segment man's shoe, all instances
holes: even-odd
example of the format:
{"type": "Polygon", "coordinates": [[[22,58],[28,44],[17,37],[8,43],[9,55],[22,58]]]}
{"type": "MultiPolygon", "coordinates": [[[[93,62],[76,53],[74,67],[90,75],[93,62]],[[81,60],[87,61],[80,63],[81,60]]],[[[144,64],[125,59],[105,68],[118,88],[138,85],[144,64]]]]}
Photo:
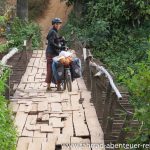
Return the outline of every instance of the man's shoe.
{"type": "Polygon", "coordinates": [[[52,91],[51,87],[47,87],[46,91],[52,91]]]}

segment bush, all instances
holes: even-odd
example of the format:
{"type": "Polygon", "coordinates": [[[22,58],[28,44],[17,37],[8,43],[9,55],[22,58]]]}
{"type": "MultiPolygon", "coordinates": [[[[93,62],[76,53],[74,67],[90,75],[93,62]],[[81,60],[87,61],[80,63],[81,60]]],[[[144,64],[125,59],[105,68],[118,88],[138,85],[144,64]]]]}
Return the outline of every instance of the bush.
{"type": "Polygon", "coordinates": [[[14,123],[12,118],[12,114],[10,110],[8,110],[7,103],[7,101],[3,95],[5,90],[6,85],[5,84],[6,81],[8,76],[8,70],[6,70],[4,74],[0,77],[0,150],[15,150],[16,148],[16,140],[17,136],[16,127],[15,129],[14,123]]]}
{"type": "Polygon", "coordinates": [[[149,120],[150,112],[150,89],[150,49],[147,53],[148,58],[143,61],[140,63],[136,63],[134,68],[128,68],[128,72],[129,73],[125,74],[124,81],[124,83],[128,88],[130,92],[131,97],[131,101],[133,105],[135,108],[135,113],[134,117],[139,120],[139,121],[141,125],[140,127],[132,129],[134,132],[135,133],[134,138],[130,139],[129,138],[130,143],[140,143],[144,144],[149,143],[150,137],[150,118],[149,120]]]}
{"type": "MultiPolygon", "coordinates": [[[[148,113],[150,109],[149,105],[150,95],[147,93],[150,93],[149,88],[149,65],[147,52],[150,48],[149,38],[150,36],[150,19],[149,17],[150,13],[149,0],[133,0],[119,1],[109,0],[111,1],[103,0],[82,0],[84,3],[84,7],[81,18],[76,18],[75,16],[71,16],[68,23],[66,25],[63,30],[64,36],[66,33],[69,40],[71,38],[70,33],[73,33],[72,37],[77,39],[82,42],[86,42],[88,47],[90,47],[93,51],[94,56],[101,60],[103,63],[107,65],[109,69],[113,72],[115,76],[117,81],[121,84],[128,87],[131,96],[130,100],[135,109],[135,119],[139,120],[142,125],[143,126],[136,129],[135,134],[138,133],[133,137],[131,142],[143,143],[148,141],[150,136],[149,129],[150,121],[149,117],[150,114],[148,113]],[[129,72],[133,75],[128,76],[129,72]]],[[[72,0],[67,1],[71,2],[72,0]]],[[[77,2],[75,0],[73,2],[77,2]]]]}
{"type": "Polygon", "coordinates": [[[10,46],[19,47],[23,45],[23,41],[28,39],[31,35],[33,35],[32,38],[32,47],[34,48],[38,48],[40,46],[41,42],[41,36],[40,27],[35,23],[31,22],[27,23],[29,22],[24,22],[20,20],[17,18],[16,18],[11,25],[11,30],[9,35],[7,35],[8,40],[12,42],[12,45],[10,46]]]}
{"type": "Polygon", "coordinates": [[[0,53],[6,52],[8,49],[8,43],[4,44],[0,44],[0,53]]]}

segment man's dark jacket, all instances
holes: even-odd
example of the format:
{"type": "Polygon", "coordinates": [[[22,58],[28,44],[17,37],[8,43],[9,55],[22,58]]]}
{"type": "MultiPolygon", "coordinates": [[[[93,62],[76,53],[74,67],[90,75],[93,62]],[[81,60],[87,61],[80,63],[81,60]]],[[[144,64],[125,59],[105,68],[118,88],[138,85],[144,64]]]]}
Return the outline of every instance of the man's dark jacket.
{"type": "Polygon", "coordinates": [[[57,29],[53,28],[49,31],[49,32],[47,36],[48,43],[46,51],[46,53],[48,53],[54,56],[60,55],[59,54],[60,46],[59,45],[59,41],[60,37],[59,37],[57,29]]]}

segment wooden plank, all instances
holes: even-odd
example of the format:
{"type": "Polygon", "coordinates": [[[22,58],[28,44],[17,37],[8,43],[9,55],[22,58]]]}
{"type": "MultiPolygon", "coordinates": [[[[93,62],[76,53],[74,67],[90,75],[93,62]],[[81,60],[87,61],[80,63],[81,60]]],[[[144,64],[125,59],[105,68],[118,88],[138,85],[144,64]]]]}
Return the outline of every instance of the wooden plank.
{"type": "Polygon", "coordinates": [[[42,142],[42,150],[55,150],[56,140],[57,142],[57,137],[54,135],[51,136],[50,135],[47,142],[42,142]]]}
{"type": "MultiPolygon", "coordinates": [[[[46,135],[48,134],[44,133],[40,133],[42,132],[39,130],[35,131],[34,132],[34,137],[42,138],[46,138],[46,135]]],[[[39,127],[39,125],[41,129],[41,125],[38,124],[35,126],[39,127]]]]}
{"type": "Polygon", "coordinates": [[[32,70],[32,73],[34,74],[34,78],[35,80],[35,76],[37,73],[38,69],[35,65],[32,70]]]}
{"type": "Polygon", "coordinates": [[[40,97],[35,97],[31,99],[33,100],[32,101],[36,103],[43,102],[43,101],[47,101],[46,98],[40,97]]]}
{"type": "Polygon", "coordinates": [[[87,89],[84,81],[83,78],[79,78],[75,80],[77,81],[80,91],[81,90],[82,91],[86,91],[87,89]]]}
{"type": "Polygon", "coordinates": [[[25,126],[22,133],[22,136],[33,137],[33,131],[29,131],[27,128],[28,125],[29,127],[31,120],[32,122],[33,116],[29,115],[28,115],[25,126]]]}
{"type": "Polygon", "coordinates": [[[40,130],[41,127],[36,125],[27,125],[26,128],[26,130],[31,131],[36,131],[40,130]]]}
{"type": "Polygon", "coordinates": [[[91,92],[89,91],[86,91],[82,92],[82,98],[84,98],[83,106],[91,104],[90,101],[91,103],[91,92]]]}
{"type": "Polygon", "coordinates": [[[41,79],[41,74],[39,73],[37,73],[35,77],[35,78],[40,79],[41,79]]]}
{"type": "MultiPolygon", "coordinates": [[[[29,92],[29,97],[37,97],[37,92],[29,92]]],[[[31,90],[31,87],[30,88],[31,90]]]]}
{"type": "Polygon", "coordinates": [[[48,111],[50,114],[51,110],[51,104],[48,104],[48,111]]]}
{"type": "Polygon", "coordinates": [[[18,110],[19,106],[20,105],[16,103],[18,102],[10,102],[9,107],[15,114],[18,110]]]}
{"type": "MultiPolygon", "coordinates": [[[[20,85],[21,84],[24,82],[27,82],[28,80],[28,75],[24,74],[22,77],[20,85]]],[[[26,86],[23,87],[24,89],[25,87],[26,86]]],[[[22,85],[21,88],[22,89],[22,85]]],[[[24,85],[25,85],[25,84],[24,83],[24,85]]],[[[19,85],[19,87],[20,87],[20,86],[19,85]]]]}
{"type": "Polygon", "coordinates": [[[65,100],[69,100],[70,98],[69,94],[67,92],[63,92],[63,94],[62,92],[60,97],[62,101],[65,100]]]}
{"type": "Polygon", "coordinates": [[[78,84],[76,80],[77,79],[75,79],[72,84],[72,91],[78,91],[79,89],[78,84]]]}
{"type": "Polygon", "coordinates": [[[45,114],[43,114],[42,119],[42,121],[49,121],[49,114],[47,113],[45,114]]]}
{"type": "Polygon", "coordinates": [[[51,92],[51,97],[55,97],[53,98],[60,100],[61,96],[61,93],[59,93],[53,92],[52,94],[51,92]]]}
{"type": "Polygon", "coordinates": [[[55,145],[51,143],[47,142],[42,142],[42,149],[40,150],[55,150],[55,145]]]}
{"type": "Polygon", "coordinates": [[[25,127],[32,125],[36,125],[37,120],[36,122],[37,119],[37,115],[28,115],[28,117],[25,125],[27,126],[25,127]]]}
{"type": "Polygon", "coordinates": [[[69,114],[67,113],[61,113],[63,114],[59,113],[52,113],[51,112],[50,117],[63,118],[68,118],[69,116],[69,114]]]}
{"type": "MultiPolygon", "coordinates": [[[[36,59],[32,57],[29,62],[28,65],[28,67],[33,66],[35,60],[36,59]]],[[[33,52],[35,52],[34,50],[33,52]]]]}
{"type": "Polygon", "coordinates": [[[78,108],[83,106],[80,104],[79,103],[80,95],[79,94],[77,95],[71,95],[71,106],[72,104],[73,108],[78,108]]]}
{"type": "Polygon", "coordinates": [[[22,131],[26,121],[28,115],[26,113],[22,112],[17,112],[15,120],[15,124],[16,124],[19,135],[21,135],[22,131]]]}
{"type": "Polygon", "coordinates": [[[20,95],[18,96],[25,98],[23,97],[28,97],[28,93],[20,93],[20,95]]]}
{"type": "MultiPolygon", "coordinates": [[[[41,84],[41,83],[34,83],[34,88],[32,88],[36,90],[39,89],[39,88],[41,84]]],[[[37,81],[38,82],[35,78],[35,82],[37,81]]],[[[38,92],[37,95],[39,94],[38,92]]]]}
{"type": "Polygon", "coordinates": [[[30,85],[31,84],[26,83],[25,91],[26,89],[26,91],[29,90],[27,91],[31,90],[30,85]]]}
{"type": "Polygon", "coordinates": [[[18,111],[21,112],[25,112],[25,111],[27,107],[25,104],[20,104],[19,107],[18,111]]]}
{"type": "Polygon", "coordinates": [[[99,122],[97,118],[97,116],[94,106],[88,106],[90,107],[86,107],[85,110],[86,119],[87,125],[88,126],[91,137],[91,142],[92,144],[96,143],[99,144],[103,144],[104,142],[104,137],[102,129],[99,122]]]}
{"type": "Polygon", "coordinates": [[[83,150],[91,150],[90,145],[90,139],[85,139],[77,137],[71,137],[71,143],[72,147],[71,145],[71,150],[78,150],[76,149],[83,150]]]}
{"type": "Polygon", "coordinates": [[[52,126],[44,124],[45,125],[41,125],[41,132],[44,133],[53,133],[53,131],[54,131],[52,126]]]}
{"type": "Polygon", "coordinates": [[[64,127],[64,123],[62,121],[61,123],[61,118],[60,118],[53,117],[49,119],[49,125],[53,126],[53,128],[63,128],[64,127]]]}
{"type": "Polygon", "coordinates": [[[53,134],[58,136],[59,134],[60,136],[60,128],[53,128],[54,132],[53,130],[53,134]]]}
{"type": "Polygon", "coordinates": [[[60,132],[60,128],[53,128],[53,133],[48,133],[48,138],[52,136],[54,136],[58,137],[61,133],[60,132]]]}
{"type": "Polygon", "coordinates": [[[17,88],[19,90],[24,90],[25,88],[25,84],[20,83],[17,88]]]}
{"type": "Polygon", "coordinates": [[[48,110],[48,103],[44,101],[45,102],[39,102],[38,105],[38,111],[41,112],[39,111],[44,111],[48,110]]]}
{"type": "Polygon", "coordinates": [[[62,130],[62,134],[64,135],[68,135],[73,136],[74,135],[73,126],[72,118],[72,114],[70,114],[70,115],[64,122],[64,128],[62,130]]]}
{"type": "Polygon", "coordinates": [[[41,142],[30,142],[29,145],[28,150],[41,150],[42,144],[41,142]]]}
{"type": "Polygon", "coordinates": [[[26,69],[26,73],[29,74],[31,73],[32,69],[33,68],[28,66],[26,69]]]}
{"type": "Polygon", "coordinates": [[[66,144],[70,144],[71,135],[70,137],[70,135],[66,135],[62,134],[58,136],[58,139],[56,144],[59,145],[66,144]]]}
{"type": "Polygon", "coordinates": [[[37,121],[41,121],[42,119],[42,115],[43,117],[44,112],[39,112],[38,114],[37,121]]]}
{"type": "Polygon", "coordinates": [[[54,112],[62,112],[62,105],[59,103],[51,103],[51,111],[54,112]]]}
{"type": "Polygon", "coordinates": [[[32,103],[33,102],[29,103],[30,104],[26,107],[25,112],[28,113],[32,110],[32,103]]]}
{"type": "Polygon", "coordinates": [[[89,137],[89,133],[86,123],[85,125],[85,120],[84,113],[83,112],[75,111],[73,113],[73,122],[75,130],[75,132],[76,136],[85,137],[89,137]]]}
{"type": "Polygon", "coordinates": [[[45,142],[47,141],[47,138],[33,138],[33,143],[38,142],[42,142],[40,143],[45,142]]]}
{"type": "Polygon", "coordinates": [[[34,89],[35,85],[35,83],[31,83],[30,86],[31,89],[34,89]]]}
{"type": "Polygon", "coordinates": [[[32,108],[30,112],[30,114],[37,114],[38,110],[38,105],[36,103],[32,103],[32,108]]]}
{"type": "Polygon", "coordinates": [[[29,75],[28,78],[28,82],[33,82],[35,77],[34,75],[29,75]]]}
{"type": "Polygon", "coordinates": [[[70,102],[63,102],[60,104],[62,104],[62,108],[63,112],[64,110],[68,110],[71,109],[71,105],[70,102]]]}
{"type": "Polygon", "coordinates": [[[20,137],[18,141],[16,150],[27,150],[28,148],[29,143],[32,142],[32,138],[26,137],[20,137]]]}

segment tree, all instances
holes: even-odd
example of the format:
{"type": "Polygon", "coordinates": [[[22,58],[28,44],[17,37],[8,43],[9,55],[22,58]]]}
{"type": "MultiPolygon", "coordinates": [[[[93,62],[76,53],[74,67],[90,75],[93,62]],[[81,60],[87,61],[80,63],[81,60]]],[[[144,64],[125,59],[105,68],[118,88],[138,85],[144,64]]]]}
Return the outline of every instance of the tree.
{"type": "Polygon", "coordinates": [[[28,21],[28,0],[17,0],[17,15],[19,18],[20,19],[27,21],[28,21]]]}
{"type": "Polygon", "coordinates": [[[0,0],[0,15],[3,15],[5,9],[6,1],[4,0],[0,0]]]}

